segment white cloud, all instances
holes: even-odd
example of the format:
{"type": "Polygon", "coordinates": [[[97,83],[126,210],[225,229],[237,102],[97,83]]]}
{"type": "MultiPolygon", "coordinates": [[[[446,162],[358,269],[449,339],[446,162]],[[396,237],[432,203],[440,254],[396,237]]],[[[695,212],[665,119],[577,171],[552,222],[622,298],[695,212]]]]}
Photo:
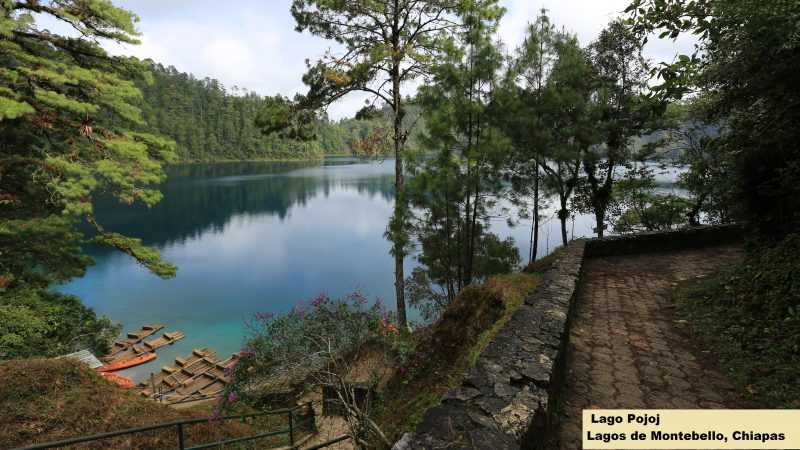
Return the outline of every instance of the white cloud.
{"type": "MultiPolygon", "coordinates": [[[[559,28],[563,27],[568,31],[576,34],[581,45],[585,46],[592,42],[610,21],[622,15],[625,8],[630,4],[630,0],[552,0],[537,2],[529,0],[501,0],[501,4],[506,7],[507,12],[501,23],[499,33],[501,38],[507,45],[509,49],[514,49],[521,43],[528,23],[534,21],[542,7],[546,8],[552,23],[559,28]]],[[[654,35],[645,47],[645,55],[655,62],[670,61],[679,53],[690,53],[696,40],[688,35],[675,42],[669,39],[657,39],[654,35]]]]}
{"type": "MultiPolygon", "coordinates": [[[[141,18],[142,44],[138,46],[124,46],[112,43],[106,45],[111,52],[152,59],[165,65],[172,65],[199,78],[216,78],[227,87],[238,86],[266,95],[282,94],[289,96],[306,91],[301,78],[306,69],[305,60],[319,58],[332,43],[321,38],[294,31],[295,22],[289,11],[291,0],[239,0],[222,7],[215,0],[118,0],[118,4],[139,14],[141,18]]],[[[609,22],[623,11],[630,0],[500,0],[507,12],[500,25],[499,35],[509,52],[521,43],[528,23],[534,21],[543,5],[555,25],[575,33],[582,45],[588,45],[609,22]]],[[[676,42],[652,38],[645,50],[646,55],[656,61],[671,61],[677,53],[691,53],[694,41],[690,36],[676,42]]],[[[329,108],[329,117],[338,118],[352,115],[363,106],[368,96],[364,94],[350,94],[329,108]]],[[[409,93],[415,88],[413,84],[406,88],[409,93]]],[[[47,22],[52,28],[59,25],[47,22]]]]}

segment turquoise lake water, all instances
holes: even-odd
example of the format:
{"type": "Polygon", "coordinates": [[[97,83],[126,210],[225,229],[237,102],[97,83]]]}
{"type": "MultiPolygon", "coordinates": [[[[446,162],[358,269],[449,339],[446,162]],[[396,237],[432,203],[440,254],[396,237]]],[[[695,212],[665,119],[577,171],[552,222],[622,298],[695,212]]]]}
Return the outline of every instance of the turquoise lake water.
{"type": "MultiPolygon", "coordinates": [[[[308,299],[323,291],[335,297],[358,289],[371,298],[380,297],[387,306],[394,303],[393,260],[388,254],[390,246],[383,236],[393,205],[393,161],[364,161],[348,158],[330,158],[320,162],[195,164],[170,167],[162,202],[151,209],[120,206],[110,202],[98,202],[95,213],[105,228],[143,239],[145,243],[159,248],[165,258],[179,266],[176,278],[161,281],[124,254],[103,249],[89,249],[96,262],[83,278],[76,279],[58,289],[81,297],[86,304],[123,325],[126,332],[146,323],[165,323],[165,331],[179,330],[186,333],[186,339],[158,351],[158,360],[122,373],[139,380],[197,347],[211,347],[223,358],[241,347],[246,331],[245,322],[256,312],[286,312],[299,301],[308,299]]],[[[528,251],[530,221],[510,228],[500,212],[492,221],[492,229],[502,236],[514,236],[525,262],[528,251]]],[[[540,256],[550,251],[561,240],[554,209],[542,211],[547,217],[541,231],[540,256]]],[[[591,219],[579,216],[569,228],[575,238],[591,234],[591,219]]],[[[415,263],[413,256],[406,260],[407,275],[415,263]]]]}

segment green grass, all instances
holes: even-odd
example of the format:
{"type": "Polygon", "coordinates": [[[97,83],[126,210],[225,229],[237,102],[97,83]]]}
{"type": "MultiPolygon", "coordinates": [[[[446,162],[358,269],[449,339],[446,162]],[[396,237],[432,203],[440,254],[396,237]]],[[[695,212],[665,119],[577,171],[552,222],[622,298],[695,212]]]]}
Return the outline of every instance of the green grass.
{"type": "Polygon", "coordinates": [[[557,247],[549,254],[543,257],[537,259],[526,266],[523,270],[524,273],[528,273],[541,274],[548,270],[558,259],[564,251],[564,247],[557,247]]]}
{"type": "Polygon", "coordinates": [[[722,272],[711,278],[691,283],[676,290],[673,296],[680,315],[690,323],[693,330],[719,358],[723,368],[744,393],[757,403],[776,408],[796,408],[800,407],[800,307],[800,257],[800,236],[794,235],[776,245],[753,247],[744,261],[735,267],[722,272]]]}
{"type": "Polygon", "coordinates": [[[471,349],[467,359],[469,363],[467,367],[473,367],[480,354],[488,345],[497,333],[512,316],[515,311],[523,304],[525,297],[536,285],[538,281],[538,276],[526,273],[513,273],[511,274],[501,275],[494,277],[494,282],[498,284],[504,292],[504,297],[506,306],[502,316],[488,329],[480,334],[476,343],[471,349]]]}
{"type": "Polygon", "coordinates": [[[440,403],[442,396],[450,389],[460,384],[466,371],[473,365],[480,354],[523,302],[526,294],[536,286],[540,276],[533,274],[515,273],[494,277],[484,285],[467,287],[448,308],[440,319],[420,336],[414,351],[406,365],[397,371],[380,394],[381,400],[376,420],[390,439],[398,439],[404,432],[412,430],[421,419],[426,411],[440,403]]]}

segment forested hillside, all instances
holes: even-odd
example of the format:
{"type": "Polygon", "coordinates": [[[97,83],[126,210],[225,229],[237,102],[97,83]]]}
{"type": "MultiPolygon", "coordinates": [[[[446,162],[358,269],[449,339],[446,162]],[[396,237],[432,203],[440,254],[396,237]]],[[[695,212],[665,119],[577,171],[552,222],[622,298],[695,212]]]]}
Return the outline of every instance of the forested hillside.
{"type": "Polygon", "coordinates": [[[349,155],[363,153],[382,153],[386,147],[383,143],[389,130],[388,115],[381,111],[367,108],[358,117],[331,122],[323,114],[315,128],[316,139],[305,142],[285,139],[275,135],[265,135],[256,124],[256,117],[264,107],[266,98],[255,93],[235,86],[228,90],[216,80],[209,78],[199,79],[190,74],[180,72],[175,68],[148,61],[153,78],[153,84],[139,83],[144,97],[143,113],[148,131],[168,136],[176,141],[179,159],[184,161],[197,160],[294,159],[315,159],[327,154],[349,155]]]}

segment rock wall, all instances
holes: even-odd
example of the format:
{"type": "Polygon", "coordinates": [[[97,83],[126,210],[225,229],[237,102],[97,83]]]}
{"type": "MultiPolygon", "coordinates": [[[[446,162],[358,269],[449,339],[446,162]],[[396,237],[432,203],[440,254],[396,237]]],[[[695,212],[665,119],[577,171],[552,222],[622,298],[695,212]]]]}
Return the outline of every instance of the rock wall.
{"type": "Polygon", "coordinates": [[[443,449],[549,449],[555,430],[554,417],[561,393],[570,318],[579,286],[584,258],[615,255],[668,251],[741,241],[744,233],[741,226],[735,224],[689,228],[674,231],[615,236],[599,239],[573,241],[554,265],[548,270],[539,284],[481,354],[473,368],[468,371],[461,385],[446,394],[439,405],[428,410],[413,433],[408,433],[394,445],[393,450],[443,449]]]}
{"type": "Polygon", "coordinates": [[[586,250],[586,257],[595,257],[677,250],[730,243],[740,241],[744,235],[743,227],[739,224],[720,225],[693,227],[664,232],[649,232],[614,236],[606,237],[602,239],[592,239],[587,241],[586,250]]]}
{"type": "Polygon", "coordinates": [[[551,416],[555,409],[564,367],[566,342],[570,312],[578,285],[579,276],[584,256],[585,241],[575,241],[568,246],[564,254],[544,276],[539,284],[481,354],[473,368],[468,371],[461,385],[447,393],[439,405],[427,411],[413,435],[409,434],[395,445],[395,449],[475,448],[496,449],[540,448],[547,439],[551,416]]]}

